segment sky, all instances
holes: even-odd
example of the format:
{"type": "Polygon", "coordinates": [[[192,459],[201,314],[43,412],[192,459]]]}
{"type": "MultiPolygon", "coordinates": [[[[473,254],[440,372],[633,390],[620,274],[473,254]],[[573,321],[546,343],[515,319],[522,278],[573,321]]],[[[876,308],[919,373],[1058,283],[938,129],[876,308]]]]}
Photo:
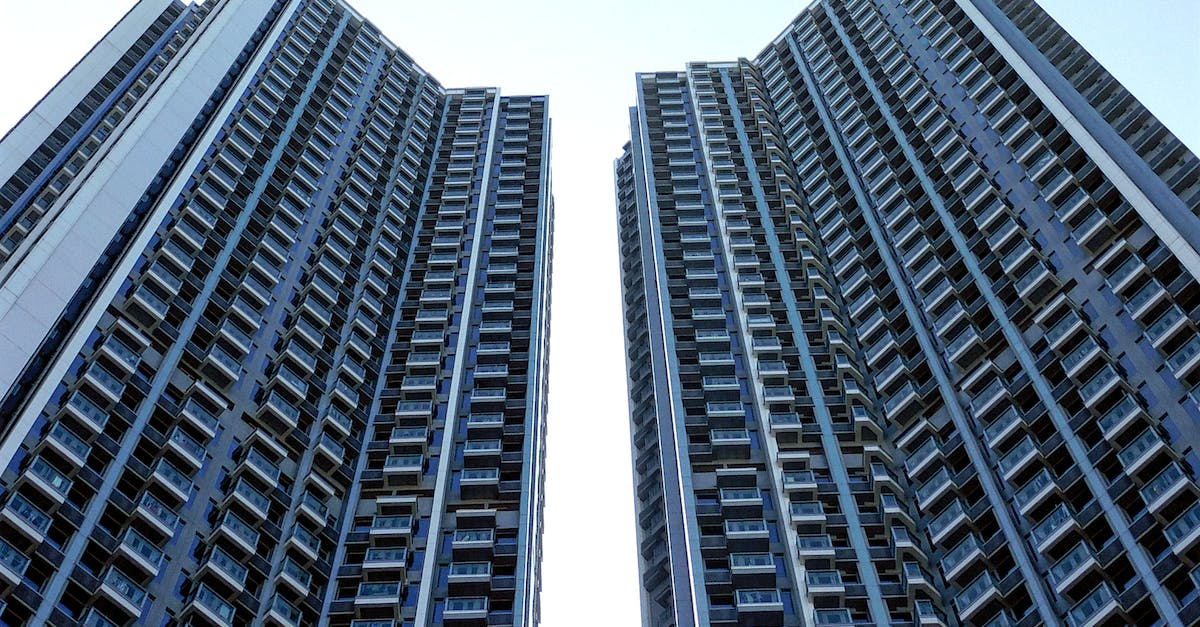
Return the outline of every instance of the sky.
{"type": "MultiPolygon", "coordinates": [[[[543,594],[543,624],[547,627],[634,626],[639,622],[632,484],[623,354],[612,165],[628,137],[628,106],[633,103],[635,71],[681,70],[689,60],[719,61],[754,56],[811,0],[779,1],[717,1],[613,0],[601,3],[560,0],[442,1],[357,0],[350,3],[447,87],[499,86],[504,94],[549,94],[553,133],[552,164],[556,207],[543,594]]],[[[1038,0],[1042,5],[1195,152],[1200,146],[1200,116],[1194,115],[1200,98],[1200,0],[1038,0]]],[[[0,135],[7,131],[134,4],[129,0],[0,0],[0,135]]]]}

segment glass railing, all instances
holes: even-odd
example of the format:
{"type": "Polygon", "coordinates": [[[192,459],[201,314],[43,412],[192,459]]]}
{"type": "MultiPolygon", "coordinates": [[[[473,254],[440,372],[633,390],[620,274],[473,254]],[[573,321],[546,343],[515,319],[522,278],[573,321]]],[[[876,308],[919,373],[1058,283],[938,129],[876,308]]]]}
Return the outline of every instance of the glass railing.
{"type": "Polygon", "coordinates": [[[244,479],[239,479],[234,488],[233,493],[242,497],[253,507],[265,513],[269,512],[270,506],[270,499],[264,495],[251,485],[244,479]]]}
{"type": "Polygon", "coordinates": [[[1183,471],[1176,463],[1172,463],[1165,468],[1154,478],[1143,487],[1141,491],[1144,499],[1148,504],[1153,502],[1168,491],[1176,482],[1184,476],[1183,471]]]}
{"type": "Polygon", "coordinates": [[[486,612],[488,605],[488,601],[487,597],[447,597],[445,604],[445,612],[486,612]]]}
{"type": "Polygon", "coordinates": [[[797,536],[797,547],[801,552],[810,551],[827,551],[833,549],[832,540],[827,534],[820,534],[816,535],[801,535],[797,536]]]}
{"type": "Polygon", "coordinates": [[[399,582],[363,582],[358,585],[357,597],[373,598],[384,597],[399,597],[401,585],[399,582]]]}
{"type": "Polygon", "coordinates": [[[477,453],[497,453],[502,451],[502,444],[500,440],[467,440],[464,444],[464,452],[477,453]]]}
{"type": "Polygon", "coordinates": [[[1200,503],[1194,504],[1165,528],[1164,534],[1168,540],[1173,544],[1178,542],[1200,527],[1200,503]]]}
{"type": "Polygon", "coordinates": [[[1167,363],[1173,371],[1179,371],[1190,361],[1200,353],[1200,335],[1194,335],[1187,343],[1177,350],[1167,359],[1167,363]]]}
{"type": "Polygon", "coordinates": [[[116,397],[120,397],[124,390],[124,386],[119,379],[94,362],[87,370],[87,375],[100,385],[103,389],[109,392],[116,397]]]}
{"type": "Polygon", "coordinates": [[[773,605],[781,603],[781,598],[778,589],[754,589],[750,590],[742,589],[738,589],[735,596],[737,606],[752,605],[773,605]]]}
{"type": "Polygon", "coordinates": [[[956,499],[949,506],[936,516],[929,522],[928,529],[929,533],[935,536],[947,528],[957,518],[965,514],[965,510],[961,502],[956,499]]]}
{"type": "Polygon", "coordinates": [[[135,606],[141,606],[146,597],[146,592],[137,584],[131,579],[122,573],[114,567],[110,567],[106,575],[103,580],[104,584],[135,606]]]}
{"type": "Polygon", "coordinates": [[[301,625],[303,616],[300,610],[298,609],[279,594],[278,593],[273,596],[271,607],[271,611],[282,617],[293,625],[301,625]]]}
{"type": "Polygon", "coordinates": [[[917,489],[916,494],[919,502],[926,505],[928,500],[935,494],[947,486],[951,483],[951,475],[948,467],[942,466],[934,475],[927,480],[917,489]]]}
{"type": "Polygon", "coordinates": [[[1155,279],[1151,279],[1127,300],[1127,311],[1134,312],[1138,311],[1142,306],[1149,302],[1160,294],[1164,292],[1162,285],[1155,279]]]}
{"type": "Polygon", "coordinates": [[[729,561],[731,569],[764,567],[769,566],[774,566],[773,556],[769,553],[734,553],[729,555],[729,561]]]}
{"type": "Polygon", "coordinates": [[[1146,335],[1153,341],[1158,341],[1167,330],[1183,319],[1184,315],[1177,306],[1173,305],[1157,318],[1146,330],[1146,335]]]}
{"type": "Polygon", "coordinates": [[[494,481],[499,479],[500,472],[499,468],[466,468],[461,471],[461,481],[494,481]]]}
{"type": "Polygon", "coordinates": [[[104,348],[116,356],[125,365],[131,369],[135,369],[140,361],[140,355],[135,351],[124,344],[115,338],[110,337],[104,344],[104,348]]]}
{"type": "Polygon", "coordinates": [[[1113,600],[1113,593],[1105,583],[1101,583],[1097,588],[1090,593],[1072,608],[1068,613],[1069,622],[1073,625],[1081,625],[1086,623],[1092,618],[1107,604],[1113,600]]]}
{"type": "Polygon", "coordinates": [[[1092,400],[1095,395],[1118,378],[1117,374],[1111,365],[1107,365],[1080,387],[1079,394],[1082,399],[1087,400],[1092,400]]]}
{"type": "Polygon", "coordinates": [[[1030,436],[1026,436],[1017,445],[1001,458],[998,465],[1002,473],[1006,475],[1014,469],[1023,459],[1036,450],[1036,446],[1030,436]]]}
{"type": "Polygon", "coordinates": [[[66,496],[72,484],[72,480],[52,466],[42,456],[35,457],[29,468],[29,472],[33,475],[37,477],[62,497],[66,496]]]}
{"type": "Polygon", "coordinates": [[[1077,347],[1062,357],[1061,364],[1064,370],[1069,371],[1083,362],[1086,357],[1094,351],[1099,349],[1098,344],[1089,336],[1082,341],[1077,347]]]}
{"type": "Polygon", "coordinates": [[[464,543],[490,543],[494,541],[494,529],[462,529],[454,531],[453,543],[457,544],[464,543]]]}
{"type": "MultiPolygon", "coordinates": [[[[797,471],[783,471],[783,481],[785,486],[792,486],[802,484],[811,484],[816,482],[815,473],[810,470],[801,470],[797,471]]],[[[756,493],[758,490],[751,490],[756,493]]]]}
{"type": "Polygon", "coordinates": [[[1077,545],[1069,552],[1061,558],[1053,565],[1049,568],[1049,573],[1053,582],[1060,583],[1093,555],[1086,545],[1081,543],[1077,545]]]}
{"type": "Polygon", "coordinates": [[[942,569],[944,573],[951,573],[968,558],[971,554],[979,549],[978,541],[974,534],[970,534],[953,549],[946,554],[941,561],[942,569]]]}
{"type": "Polygon", "coordinates": [[[407,553],[407,548],[368,548],[364,556],[364,563],[406,563],[407,553]]]}
{"type": "Polygon", "coordinates": [[[1064,525],[1072,520],[1072,516],[1070,511],[1065,504],[1060,504],[1054,509],[1042,521],[1035,525],[1031,532],[1031,537],[1035,545],[1039,544],[1052,535],[1064,525]]]}
{"type": "Polygon", "coordinates": [[[198,604],[203,606],[211,612],[227,622],[232,623],[235,613],[235,608],[221,597],[205,584],[201,583],[198,587],[193,600],[198,604]]]}
{"type": "Polygon", "coordinates": [[[226,513],[222,521],[222,526],[230,531],[237,537],[254,547],[258,546],[259,532],[231,511],[226,513]]]}
{"type": "Polygon", "coordinates": [[[710,441],[714,443],[723,442],[748,442],[750,437],[747,429],[716,429],[710,431],[710,441]]]}
{"type": "Polygon", "coordinates": [[[309,508],[316,512],[319,516],[324,517],[328,514],[328,507],[321,499],[311,492],[305,490],[300,499],[300,504],[309,508]]]}
{"type": "Polygon", "coordinates": [[[169,437],[171,442],[173,442],[185,451],[189,455],[199,460],[204,460],[206,452],[206,447],[201,443],[183,431],[179,427],[175,427],[172,431],[169,437]]]}
{"type": "Polygon", "coordinates": [[[11,496],[6,508],[12,512],[19,518],[31,527],[39,532],[44,534],[49,528],[51,524],[51,517],[29,501],[23,496],[19,494],[15,494],[11,496]]]}
{"type": "Polygon", "coordinates": [[[21,577],[31,560],[30,558],[4,539],[0,539],[0,565],[21,577]]]}
{"type": "Polygon", "coordinates": [[[833,570],[811,570],[806,572],[806,581],[809,586],[825,587],[832,586],[842,586],[841,571],[833,570]]]}
{"type": "Polygon", "coordinates": [[[298,423],[301,415],[300,410],[295,407],[280,394],[276,390],[272,390],[268,395],[266,399],[266,404],[277,410],[292,423],[298,423]]]}
{"type": "Polygon", "coordinates": [[[768,531],[766,521],[759,519],[752,519],[748,520],[727,520],[724,524],[724,529],[727,534],[749,533],[765,533],[768,531]]]}
{"type": "Polygon", "coordinates": [[[375,516],[372,520],[371,529],[391,531],[400,530],[406,530],[412,528],[412,516],[406,515],[395,515],[391,516],[375,516]]]}
{"type": "Polygon", "coordinates": [[[248,450],[245,459],[246,463],[264,473],[273,480],[278,481],[281,472],[279,467],[256,448],[252,448],[248,450]]]}
{"type": "Polygon", "coordinates": [[[163,556],[163,552],[143,536],[130,527],[125,534],[123,540],[123,544],[133,551],[137,555],[156,567],[160,562],[163,556]]]}
{"type": "Polygon", "coordinates": [[[1131,413],[1139,408],[1138,403],[1132,398],[1128,396],[1124,396],[1102,415],[1098,420],[1100,427],[1106,432],[1110,431],[1117,424],[1124,419],[1131,413]]]}
{"type": "Polygon", "coordinates": [[[244,584],[249,571],[247,567],[219,546],[214,546],[213,550],[208,560],[209,563],[215,566],[236,581],[244,584]]]}
{"type": "Polygon", "coordinates": [[[1029,503],[1036,496],[1046,488],[1052,485],[1054,482],[1049,470],[1043,468],[1038,474],[1019,489],[1015,494],[1018,505],[1023,507],[1029,503]]]}
{"type": "Polygon", "coordinates": [[[191,480],[189,476],[177,469],[164,458],[157,463],[154,469],[155,474],[161,477],[170,485],[186,494],[189,493],[192,486],[191,480]]]}
{"type": "Polygon", "coordinates": [[[961,591],[955,600],[956,605],[961,612],[981,599],[987,594],[989,590],[994,589],[994,583],[989,571],[984,571],[970,584],[961,591]]]}
{"type": "Polygon", "coordinates": [[[793,519],[800,518],[818,516],[824,516],[823,504],[819,501],[795,502],[789,503],[789,513],[793,519]]]}
{"type": "Polygon", "coordinates": [[[1127,468],[1132,466],[1134,462],[1144,453],[1161,440],[1153,430],[1147,429],[1118,452],[1118,458],[1121,462],[1123,467],[1127,468]]]}
{"type": "Polygon", "coordinates": [[[310,572],[290,558],[286,558],[282,563],[281,572],[287,575],[301,584],[301,586],[306,587],[311,583],[312,576],[310,572]]]}
{"type": "Polygon", "coordinates": [[[1020,420],[1016,409],[1010,406],[985,428],[984,435],[988,442],[993,442],[1002,433],[1012,426],[1013,423],[1020,420]]]}
{"type": "Polygon", "coordinates": [[[144,493],[139,503],[139,507],[143,509],[167,528],[174,528],[178,520],[178,516],[173,509],[169,507],[151,493],[144,493]]]}

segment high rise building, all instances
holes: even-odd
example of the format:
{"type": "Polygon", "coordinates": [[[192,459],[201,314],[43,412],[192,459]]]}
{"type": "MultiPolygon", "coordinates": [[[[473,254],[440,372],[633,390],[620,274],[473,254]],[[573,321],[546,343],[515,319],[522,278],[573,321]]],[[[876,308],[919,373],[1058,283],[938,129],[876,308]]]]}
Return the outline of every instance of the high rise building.
{"type": "Polygon", "coordinates": [[[631,119],[632,139],[615,163],[643,612],[646,625],[1183,625],[1200,623],[1200,458],[1200,162],[1031,0],[820,0],[806,9],[753,60],[690,64],[686,70],[640,74],[631,119]]]}
{"type": "Polygon", "coordinates": [[[389,626],[536,624],[538,614],[552,218],[546,97],[502,97],[495,89],[445,89],[352,9],[336,0],[141,0],[0,143],[0,623],[33,625],[244,624],[389,626]]]}

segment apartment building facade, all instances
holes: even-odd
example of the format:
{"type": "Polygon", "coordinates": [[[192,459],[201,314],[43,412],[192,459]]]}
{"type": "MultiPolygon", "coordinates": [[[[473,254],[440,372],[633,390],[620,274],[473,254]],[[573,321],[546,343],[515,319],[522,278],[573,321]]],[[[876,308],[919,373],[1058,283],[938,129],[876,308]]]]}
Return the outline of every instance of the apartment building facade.
{"type": "Polygon", "coordinates": [[[496,88],[446,89],[348,5],[332,0],[141,0],[0,143],[0,505],[0,621],[12,624],[242,624],[388,626],[537,624],[539,605],[552,222],[547,101],[544,96],[501,96],[496,88]]]}
{"type": "Polygon", "coordinates": [[[1200,162],[1040,8],[1030,0],[817,0],[754,58],[638,75],[630,141],[615,164],[643,618],[650,625],[1183,625],[1200,623],[1200,495],[1196,446],[1200,438],[1200,162]]]}

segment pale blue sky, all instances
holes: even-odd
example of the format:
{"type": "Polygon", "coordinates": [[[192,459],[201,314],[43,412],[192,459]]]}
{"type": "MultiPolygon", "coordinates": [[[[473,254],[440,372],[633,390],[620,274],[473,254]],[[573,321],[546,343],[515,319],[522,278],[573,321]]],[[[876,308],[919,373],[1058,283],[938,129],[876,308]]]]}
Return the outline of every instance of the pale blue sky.
{"type": "MultiPolygon", "coordinates": [[[[631,0],[592,3],[539,0],[425,2],[362,0],[352,3],[446,86],[499,85],[505,93],[549,93],[553,123],[553,168],[557,213],[552,329],[548,486],[542,623],[549,627],[637,625],[639,619],[611,165],[627,138],[627,108],[633,101],[634,71],[679,70],[689,61],[754,57],[808,2],[745,0],[740,2],[631,0]]],[[[1200,0],[1040,0],[1043,5],[1193,149],[1200,147],[1200,121],[1195,114],[1200,93],[1200,0]]],[[[9,128],[132,4],[131,0],[0,0],[0,84],[7,86],[0,102],[0,132],[9,128]]]]}

